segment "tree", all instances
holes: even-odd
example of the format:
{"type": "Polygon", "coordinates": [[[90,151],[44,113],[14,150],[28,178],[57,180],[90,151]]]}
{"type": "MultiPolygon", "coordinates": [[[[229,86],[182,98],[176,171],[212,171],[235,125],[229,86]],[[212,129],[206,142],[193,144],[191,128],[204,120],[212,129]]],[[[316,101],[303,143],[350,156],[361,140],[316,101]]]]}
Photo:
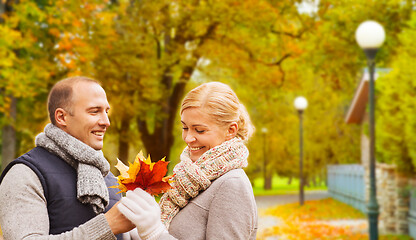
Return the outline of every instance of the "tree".
{"type": "MultiPolygon", "coordinates": [[[[220,64],[228,64],[234,58],[244,55],[243,64],[257,62],[266,67],[269,65],[278,66],[287,56],[277,54],[278,60],[260,58],[264,54],[253,54],[258,50],[265,51],[271,44],[265,44],[268,40],[261,37],[263,33],[271,32],[268,26],[261,26],[270,19],[276,22],[279,15],[270,13],[275,9],[267,2],[259,4],[255,1],[248,1],[243,4],[237,1],[160,1],[119,2],[100,9],[99,4],[89,8],[94,10],[88,13],[89,18],[83,16],[83,11],[77,13],[77,17],[85,20],[80,27],[65,28],[69,36],[76,36],[87,45],[71,46],[65,54],[71,53],[71,60],[67,67],[73,66],[71,71],[89,73],[102,81],[109,94],[110,101],[118,103],[113,117],[119,136],[123,136],[127,129],[131,130],[133,118],[139,131],[141,140],[147,152],[151,153],[154,159],[159,159],[169,154],[174,141],[173,128],[179,105],[187,85],[197,68],[203,71],[203,59],[220,64]],[[256,36],[263,41],[257,45],[255,40],[239,42],[243,37],[256,36]],[[258,13],[269,13],[263,18],[258,18],[258,13]],[[81,64],[90,60],[92,64],[81,64]],[[221,49],[227,50],[222,53],[217,51],[221,49]],[[84,50],[88,47],[93,50],[84,50]]],[[[127,146],[130,141],[124,141],[119,144],[127,146]]],[[[215,67],[206,67],[205,70],[209,71],[215,67]]],[[[125,156],[125,153],[118,152],[120,156],[125,156]]],[[[75,11],[64,11],[70,13],[75,11]]]]}
{"type": "Polygon", "coordinates": [[[414,78],[416,71],[413,64],[416,53],[413,40],[416,36],[415,32],[416,26],[416,16],[413,11],[412,17],[407,23],[408,28],[399,34],[400,44],[395,51],[396,52],[391,64],[391,71],[378,79],[376,84],[377,104],[376,114],[377,148],[377,160],[381,162],[395,164],[400,172],[408,174],[414,174],[416,169],[416,154],[414,146],[416,142],[414,135],[416,128],[416,119],[414,115],[415,109],[414,100],[416,85],[414,78]]]}
{"type": "Polygon", "coordinates": [[[3,168],[20,153],[27,150],[29,146],[24,146],[16,144],[23,141],[27,137],[27,133],[35,130],[38,123],[42,121],[45,115],[39,114],[35,111],[39,108],[35,103],[45,92],[47,81],[50,77],[47,60],[43,51],[43,46],[40,38],[44,33],[40,24],[44,17],[44,14],[35,2],[25,1],[3,1],[0,5],[1,12],[0,19],[0,33],[1,37],[0,42],[0,88],[0,125],[3,129],[2,134],[2,166],[3,168]]]}
{"type": "Polygon", "coordinates": [[[110,112],[111,124],[106,140],[105,154],[112,159],[114,155],[127,162],[130,154],[143,148],[155,161],[165,156],[177,156],[183,145],[179,140],[180,130],[178,109],[185,92],[204,81],[220,81],[230,84],[247,108],[257,128],[267,127],[267,162],[263,162],[261,133],[257,132],[250,144],[250,172],[257,174],[261,166],[265,166],[266,177],[276,173],[286,176],[297,176],[298,152],[298,120],[293,105],[294,97],[304,95],[311,104],[305,113],[305,162],[309,177],[320,173],[326,164],[358,161],[359,129],[355,126],[346,126],[343,120],[358,80],[358,74],[365,63],[364,55],[354,41],[354,31],[365,15],[383,23],[390,37],[378,56],[380,65],[387,65],[400,41],[396,37],[405,27],[412,10],[412,3],[393,0],[374,1],[350,0],[320,0],[318,12],[300,13],[297,5],[303,1],[248,0],[244,1],[224,0],[129,1],[125,0],[113,1],[106,0],[42,1],[15,2],[13,10],[0,25],[1,36],[9,36],[0,39],[0,82],[0,115],[2,127],[13,122],[10,114],[12,99],[17,99],[15,125],[19,152],[32,147],[35,134],[40,131],[46,118],[45,107],[47,91],[58,80],[71,75],[87,75],[100,80],[106,90],[112,108],[110,112]]]}

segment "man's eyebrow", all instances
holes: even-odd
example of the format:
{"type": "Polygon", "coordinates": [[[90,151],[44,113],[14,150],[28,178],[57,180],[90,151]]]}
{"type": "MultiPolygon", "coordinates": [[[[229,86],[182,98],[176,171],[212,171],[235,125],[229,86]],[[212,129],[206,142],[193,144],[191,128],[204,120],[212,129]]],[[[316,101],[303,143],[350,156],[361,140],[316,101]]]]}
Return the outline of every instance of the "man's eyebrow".
{"type": "MultiPolygon", "coordinates": [[[[99,110],[104,109],[102,106],[90,106],[92,107],[88,107],[87,110],[95,110],[95,109],[99,110]]],[[[107,110],[111,109],[109,108],[111,107],[106,107],[108,108],[104,108],[107,110]]]]}

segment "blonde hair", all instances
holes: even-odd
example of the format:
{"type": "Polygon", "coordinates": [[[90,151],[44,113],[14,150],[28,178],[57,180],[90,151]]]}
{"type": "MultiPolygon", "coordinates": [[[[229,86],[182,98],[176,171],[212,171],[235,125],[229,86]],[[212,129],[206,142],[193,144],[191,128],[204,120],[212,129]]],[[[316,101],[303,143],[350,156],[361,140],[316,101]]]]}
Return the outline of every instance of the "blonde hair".
{"type": "Polygon", "coordinates": [[[218,82],[208,82],[210,83],[205,83],[191,90],[185,97],[182,102],[180,113],[182,114],[185,109],[198,107],[200,108],[215,119],[219,125],[224,125],[236,122],[238,126],[237,136],[243,140],[248,140],[254,132],[254,127],[247,111],[243,104],[241,104],[235,92],[226,84],[218,82]]]}

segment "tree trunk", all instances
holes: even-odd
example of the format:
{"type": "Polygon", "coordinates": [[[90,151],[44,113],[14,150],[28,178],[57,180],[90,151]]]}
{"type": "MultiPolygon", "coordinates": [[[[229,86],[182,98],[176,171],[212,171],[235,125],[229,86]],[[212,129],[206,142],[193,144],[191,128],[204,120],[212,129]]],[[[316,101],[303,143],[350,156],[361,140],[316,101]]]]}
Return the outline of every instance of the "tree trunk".
{"type": "Polygon", "coordinates": [[[8,164],[13,160],[15,159],[16,155],[16,131],[14,125],[16,118],[17,101],[15,97],[10,97],[11,98],[10,111],[10,119],[11,119],[10,123],[4,126],[2,130],[2,159],[1,170],[3,171],[8,164]]]}
{"type": "Polygon", "coordinates": [[[130,122],[130,118],[128,117],[123,117],[121,122],[121,126],[119,131],[118,150],[118,157],[124,164],[128,165],[129,160],[128,156],[129,150],[129,144],[128,137],[130,122]]]}
{"type": "Polygon", "coordinates": [[[314,186],[316,187],[318,185],[316,179],[315,175],[314,178],[313,176],[311,180],[313,185],[314,186]]]}
{"type": "Polygon", "coordinates": [[[264,189],[266,190],[270,190],[272,187],[272,176],[268,174],[265,176],[264,177],[264,189]]]}
{"type": "Polygon", "coordinates": [[[163,110],[162,114],[165,114],[167,117],[161,122],[156,123],[154,129],[153,133],[148,132],[147,122],[142,119],[138,119],[137,121],[141,135],[141,139],[148,154],[150,154],[153,161],[157,161],[165,157],[169,158],[170,151],[172,146],[174,142],[173,129],[175,119],[179,105],[180,100],[183,96],[186,83],[185,81],[181,81],[175,85],[172,95],[166,100],[163,110]]]}
{"type": "Polygon", "coordinates": [[[290,185],[291,185],[293,178],[291,175],[289,178],[288,176],[288,180],[287,184],[290,185]]]}
{"type": "MultiPolygon", "coordinates": [[[[183,98],[186,85],[189,81],[195,69],[200,58],[199,54],[194,50],[192,60],[187,61],[186,65],[182,67],[181,75],[175,84],[173,80],[175,69],[181,63],[179,58],[175,64],[166,67],[162,76],[161,82],[169,93],[172,88],[170,96],[166,98],[162,105],[162,110],[161,115],[166,117],[161,121],[155,123],[154,132],[152,133],[148,132],[147,122],[142,119],[137,119],[139,130],[141,134],[141,139],[148,154],[151,154],[153,161],[157,161],[165,157],[169,160],[171,147],[172,147],[174,142],[173,131],[174,123],[181,99],[183,98]]],[[[160,59],[162,54],[171,55],[174,44],[172,42],[183,44],[190,40],[195,41],[196,39],[180,36],[180,34],[176,35],[174,39],[169,34],[165,34],[163,41],[164,48],[162,49],[162,45],[158,42],[158,55],[160,59]]],[[[198,37],[199,41],[198,46],[199,47],[212,35],[213,35],[219,23],[214,21],[207,29],[204,35],[198,37]]]]}
{"type": "MultiPolygon", "coordinates": [[[[174,123],[181,99],[183,98],[185,87],[197,64],[197,60],[195,60],[193,65],[184,67],[179,81],[173,86],[173,90],[170,96],[166,100],[163,105],[162,114],[166,116],[162,121],[155,124],[154,131],[153,133],[149,133],[146,121],[138,118],[137,122],[138,124],[141,135],[141,139],[148,154],[150,154],[153,161],[157,161],[165,157],[169,160],[171,147],[173,146],[174,141],[174,137],[173,133],[174,123]]],[[[171,82],[172,70],[168,68],[163,77],[163,82],[167,89],[172,89],[171,82]]]]}
{"type": "Polygon", "coordinates": [[[310,187],[310,180],[307,174],[304,174],[303,178],[304,176],[304,186],[306,187],[310,187]]]}
{"type": "MultiPolygon", "coordinates": [[[[7,124],[2,128],[2,154],[1,171],[3,171],[8,164],[16,157],[16,131],[14,126],[16,119],[17,103],[17,99],[13,96],[9,95],[11,102],[9,112],[9,120],[7,124]]],[[[4,14],[10,14],[13,10],[12,5],[18,3],[18,0],[7,0],[5,1],[0,1],[0,24],[4,24],[4,14]]],[[[1,93],[4,94],[4,92],[1,93]]]]}
{"type": "Polygon", "coordinates": [[[1,16],[5,13],[6,9],[6,7],[5,2],[1,1],[0,2],[0,24],[3,24],[4,22],[4,18],[2,17],[1,16]]]}

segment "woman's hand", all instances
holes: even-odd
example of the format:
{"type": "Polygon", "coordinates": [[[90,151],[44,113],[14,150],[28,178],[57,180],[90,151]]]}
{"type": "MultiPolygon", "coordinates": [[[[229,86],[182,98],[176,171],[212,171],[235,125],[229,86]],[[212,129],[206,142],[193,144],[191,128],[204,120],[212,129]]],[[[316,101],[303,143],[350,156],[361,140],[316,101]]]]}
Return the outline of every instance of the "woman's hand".
{"type": "Polygon", "coordinates": [[[129,191],[126,193],[126,197],[123,198],[117,206],[121,213],[132,222],[136,225],[138,233],[143,240],[152,239],[157,239],[163,232],[167,231],[165,227],[162,223],[160,219],[160,215],[161,215],[159,206],[153,197],[140,188],[137,188],[133,191],[129,191]]]}

